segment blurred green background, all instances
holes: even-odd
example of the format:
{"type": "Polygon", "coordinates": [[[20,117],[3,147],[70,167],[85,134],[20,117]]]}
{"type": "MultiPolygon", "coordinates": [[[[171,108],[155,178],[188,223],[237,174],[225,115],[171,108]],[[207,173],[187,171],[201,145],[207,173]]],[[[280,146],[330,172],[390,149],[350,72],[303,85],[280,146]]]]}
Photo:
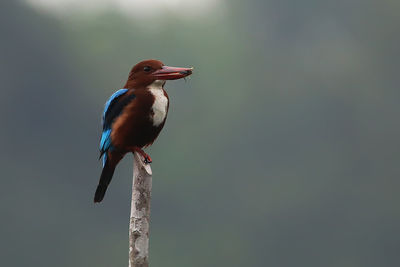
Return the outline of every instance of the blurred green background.
{"type": "Polygon", "coordinates": [[[51,0],[26,1],[2,0],[0,4],[0,137],[1,199],[0,246],[1,266],[128,266],[128,235],[132,166],[132,155],[127,156],[117,170],[104,202],[95,206],[92,201],[101,169],[98,152],[102,108],[107,98],[124,84],[130,68],[140,60],[154,58],[173,66],[195,66],[195,71],[191,79],[168,82],[166,88],[170,96],[170,113],[165,128],[149,152],[153,159],[153,190],[150,247],[151,266],[255,266],[354,267],[399,266],[400,228],[399,190],[400,180],[400,93],[399,89],[400,1],[343,0],[333,1],[298,0],[202,1],[101,1],[51,0]]]}

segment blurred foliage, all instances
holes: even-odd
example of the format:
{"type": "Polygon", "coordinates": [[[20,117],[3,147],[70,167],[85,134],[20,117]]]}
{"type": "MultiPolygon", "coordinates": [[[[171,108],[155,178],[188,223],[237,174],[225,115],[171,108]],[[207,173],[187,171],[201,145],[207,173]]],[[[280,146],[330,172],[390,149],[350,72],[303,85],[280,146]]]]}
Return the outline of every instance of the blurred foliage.
{"type": "Polygon", "coordinates": [[[207,18],[190,20],[168,14],[152,23],[125,17],[115,13],[58,18],[39,12],[17,1],[3,0],[0,4],[0,81],[1,158],[2,182],[0,198],[2,204],[1,257],[3,266],[122,266],[127,264],[128,230],[132,160],[129,155],[117,170],[103,204],[93,205],[92,198],[100,171],[97,148],[100,131],[100,115],[106,98],[122,86],[131,67],[141,59],[156,58],[169,65],[196,67],[190,81],[169,82],[166,87],[171,101],[169,117],[164,130],[149,152],[154,160],[151,243],[151,266],[398,266],[399,224],[399,168],[400,150],[398,50],[400,46],[399,1],[314,1],[277,0],[227,1],[223,10],[213,10],[207,18]]]}

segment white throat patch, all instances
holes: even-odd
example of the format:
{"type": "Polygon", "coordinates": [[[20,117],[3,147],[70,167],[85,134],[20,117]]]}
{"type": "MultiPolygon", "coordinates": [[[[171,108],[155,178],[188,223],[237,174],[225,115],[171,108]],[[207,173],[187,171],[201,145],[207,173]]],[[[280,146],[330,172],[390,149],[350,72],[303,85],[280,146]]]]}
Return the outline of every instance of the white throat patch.
{"type": "Polygon", "coordinates": [[[158,126],[164,121],[167,114],[168,98],[164,95],[163,86],[166,82],[163,80],[156,80],[148,87],[155,100],[152,106],[152,112],[150,116],[154,126],[158,126]]]}

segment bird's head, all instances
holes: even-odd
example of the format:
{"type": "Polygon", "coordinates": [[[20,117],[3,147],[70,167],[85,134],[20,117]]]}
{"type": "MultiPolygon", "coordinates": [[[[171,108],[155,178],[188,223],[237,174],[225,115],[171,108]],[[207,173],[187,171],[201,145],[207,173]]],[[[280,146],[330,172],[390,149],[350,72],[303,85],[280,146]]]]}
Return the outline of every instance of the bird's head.
{"type": "Polygon", "coordinates": [[[125,88],[136,88],[145,87],[151,84],[156,80],[160,81],[181,79],[188,76],[192,74],[193,68],[189,68],[175,67],[165,66],[161,61],[155,60],[145,60],[135,65],[130,72],[125,88]]]}

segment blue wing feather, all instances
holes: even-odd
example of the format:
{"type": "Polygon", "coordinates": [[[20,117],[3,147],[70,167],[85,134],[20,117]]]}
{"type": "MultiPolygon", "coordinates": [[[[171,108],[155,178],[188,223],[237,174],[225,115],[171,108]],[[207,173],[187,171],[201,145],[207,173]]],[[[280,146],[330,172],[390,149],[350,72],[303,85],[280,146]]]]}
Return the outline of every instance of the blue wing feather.
{"type": "Polygon", "coordinates": [[[120,89],[114,93],[107,101],[105,104],[105,106],[102,118],[103,118],[103,122],[104,124],[105,117],[108,110],[111,104],[115,99],[124,94],[129,90],[127,89],[120,89]]]}
{"type": "MultiPolygon", "coordinates": [[[[126,103],[122,103],[123,106],[116,107],[117,103],[116,104],[118,98],[126,93],[129,89],[121,89],[117,91],[109,98],[105,104],[104,113],[103,111],[102,119],[103,129],[100,142],[100,157],[103,156],[103,167],[107,159],[107,151],[112,148],[111,138],[111,134],[112,128],[111,130],[112,123],[119,115],[126,103]],[[116,109],[117,112],[112,112],[113,108],[116,109]]],[[[134,99],[134,94],[133,96],[131,99],[134,99]]]]}
{"type": "Polygon", "coordinates": [[[110,140],[111,133],[111,129],[107,129],[103,130],[100,142],[100,149],[101,151],[105,151],[110,147],[111,143],[111,138],[110,140]]]}

